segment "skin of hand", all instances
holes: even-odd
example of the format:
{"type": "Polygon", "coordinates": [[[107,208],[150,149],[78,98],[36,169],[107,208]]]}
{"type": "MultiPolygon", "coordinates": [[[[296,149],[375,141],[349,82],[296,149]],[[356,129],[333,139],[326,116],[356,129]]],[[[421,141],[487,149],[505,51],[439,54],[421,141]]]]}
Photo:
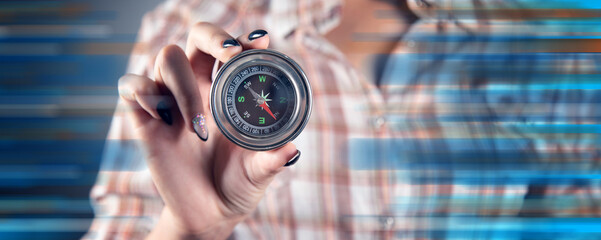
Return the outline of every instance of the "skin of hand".
{"type": "Polygon", "coordinates": [[[256,33],[246,34],[238,37],[235,43],[229,34],[220,28],[209,23],[196,23],[190,31],[185,51],[174,45],[163,47],[156,59],[154,80],[142,76],[129,74],[122,77],[119,81],[120,104],[127,109],[127,117],[134,126],[134,136],[145,154],[146,160],[154,182],[165,204],[159,221],[147,239],[226,239],[231,233],[235,225],[241,221],[253,211],[264,194],[265,190],[276,174],[283,170],[286,163],[300,154],[291,142],[278,149],[261,152],[256,152],[239,147],[223,136],[213,121],[208,105],[212,68],[216,60],[224,62],[246,49],[266,49],[269,43],[269,37],[266,33],[258,38],[256,33]],[[199,113],[204,114],[209,135],[207,141],[201,140],[194,131],[192,119],[199,113]],[[165,113],[157,110],[159,103],[165,104],[171,121],[163,120],[165,113]]]}

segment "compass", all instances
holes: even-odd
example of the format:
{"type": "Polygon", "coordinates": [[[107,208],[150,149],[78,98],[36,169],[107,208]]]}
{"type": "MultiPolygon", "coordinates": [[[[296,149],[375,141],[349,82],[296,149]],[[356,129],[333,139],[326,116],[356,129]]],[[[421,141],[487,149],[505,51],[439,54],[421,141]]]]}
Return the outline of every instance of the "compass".
{"type": "Polygon", "coordinates": [[[302,69],[288,56],[273,50],[260,50],[256,49],[242,52],[223,65],[216,74],[211,89],[211,112],[221,132],[231,141],[245,148],[255,150],[267,150],[277,148],[294,139],[302,131],[310,116],[312,104],[312,95],[310,86],[302,69]]]}

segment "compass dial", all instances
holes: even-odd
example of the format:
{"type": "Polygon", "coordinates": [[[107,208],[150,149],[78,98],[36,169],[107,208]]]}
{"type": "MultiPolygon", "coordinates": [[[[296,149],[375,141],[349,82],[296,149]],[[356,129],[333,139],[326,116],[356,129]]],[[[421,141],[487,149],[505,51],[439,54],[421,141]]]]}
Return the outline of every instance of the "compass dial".
{"type": "Polygon", "coordinates": [[[294,139],[302,131],[309,119],[312,104],[311,89],[304,73],[297,63],[284,54],[271,50],[265,49],[259,50],[255,49],[242,52],[223,65],[216,73],[211,89],[211,111],[216,123],[220,130],[228,139],[242,147],[254,150],[267,150],[279,147],[294,139]]]}
{"type": "Polygon", "coordinates": [[[227,114],[234,125],[238,130],[248,135],[261,136],[277,133],[283,125],[287,123],[293,112],[296,100],[293,87],[290,81],[282,71],[274,67],[263,65],[252,66],[241,69],[235,76],[229,88],[234,90],[227,93],[226,97],[227,114]]]}

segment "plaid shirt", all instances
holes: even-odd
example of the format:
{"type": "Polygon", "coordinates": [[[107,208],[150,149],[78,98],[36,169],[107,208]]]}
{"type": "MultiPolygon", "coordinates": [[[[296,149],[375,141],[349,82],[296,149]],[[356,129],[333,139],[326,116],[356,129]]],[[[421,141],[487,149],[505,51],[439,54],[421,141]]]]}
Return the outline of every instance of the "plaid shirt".
{"type": "MultiPolygon", "coordinates": [[[[565,5],[542,6],[535,2],[479,0],[409,0],[409,6],[420,18],[392,51],[378,85],[356,71],[337,48],[322,36],[339,23],[340,1],[208,1],[178,0],[166,2],[145,16],[128,71],[152,77],[154,58],[162,46],[173,43],[184,47],[188,29],[196,21],[209,21],[221,26],[234,36],[259,28],[266,29],[271,37],[271,46],[297,60],[306,72],[314,90],[314,110],[307,128],[294,142],[304,154],[297,165],[281,173],[270,186],[255,212],[236,227],[232,237],[246,239],[394,239],[485,238],[510,239],[533,238],[584,239],[599,238],[599,224],[590,218],[601,216],[599,169],[599,129],[596,103],[601,99],[598,82],[599,56],[593,53],[599,47],[584,38],[601,30],[582,22],[595,14],[572,4],[571,10],[552,11],[565,5]],[[559,21],[566,16],[579,16],[580,22],[559,21]],[[542,16],[557,22],[543,22],[542,16]]],[[[103,165],[91,194],[96,217],[86,238],[142,238],[149,233],[159,218],[163,204],[126,121],[117,109],[108,137],[103,165]]],[[[355,33],[356,41],[389,41],[387,35],[355,33]]]]}

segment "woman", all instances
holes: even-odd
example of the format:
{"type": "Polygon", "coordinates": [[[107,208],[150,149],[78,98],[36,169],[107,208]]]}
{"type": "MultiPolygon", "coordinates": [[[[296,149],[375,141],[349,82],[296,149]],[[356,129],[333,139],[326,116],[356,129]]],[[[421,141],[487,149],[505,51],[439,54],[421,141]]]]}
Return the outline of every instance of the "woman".
{"type": "MultiPolygon", "coordinates": [[[[522,208],[531,194],[544,195],[549,188],[545,183],[529,181],[471,183],[455,170],[477,170],[470,177],[488,179],[504,169],[507,159],[540,162],[543,158],[532,159],[532,153],[545,149],[548,140],[536,135],[525,135],[502,119],[519,120],[530,117],[524,96],[540,97],[519,91],[495,92],[494,87],[510,79],[516,87],[525,86],[540,62],[535,58],[511,58],[489,59],[487,54],[504,54],[524,51],[524,46],[538,47],[534,45],[486,39],[492,32],[519,36],[533,29],[527,24],[509,29],[497,23],[528,14],[498,14],[494,9],[529,8],[516,2],[487,5],[485,1],[418,0],[414,1],[328,1],[168,1],[145,16],[138,45],[134,48],[128,72],[119,82],[120,100],[108,138],[104,164],[92,193],[97,216],[86,238],[221,239],[229,237],[278,239],[425,238],[451,237],[466,220],[455,217],[467,215],[483,218],[532,214],[522,208]],[[282,51],[300,63],[312,84],[315,106],[307,129],[293,142],[273,151],[257,152],[243,149],[228,141],[216,127],[208,109],[210,74],[215,60],[224,62],[246,49],[263,49],[267,47],[282,51]],[[440,199],[458,194],[478,199],[495,199],[494,207],[484,200],[467,205],[462,199],[440,199]],[[510,74],[496,77],[498,63],[510,74]],[[477,54],[472,58],[455,59],[463,54],[477,54]],[[533,66],[527,71],[518,71],[525,66],[533,66]]],[[[542,102],[552,104],[562,101],[556,97],[542,102]]],[[[549,214],[543,206],[539,213],[549,214]]]]}

